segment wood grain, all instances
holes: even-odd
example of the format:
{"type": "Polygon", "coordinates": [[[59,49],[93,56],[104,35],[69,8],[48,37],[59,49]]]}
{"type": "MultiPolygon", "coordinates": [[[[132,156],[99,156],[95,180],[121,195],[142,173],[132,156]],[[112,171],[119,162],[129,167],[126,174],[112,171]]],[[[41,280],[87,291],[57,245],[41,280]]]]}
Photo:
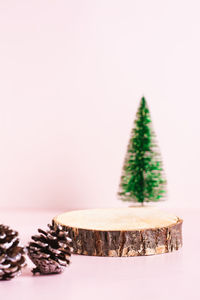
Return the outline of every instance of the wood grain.
{"type": "Polygon", "coordinates": [[[73,211],[56,216],[53,221],[55,227],[60,224],[69,231],[69,235],[72,240],[73,246],[73,253],[78,254],[96,256],[130,256],[149,255],[165,253],[177,250],[182,246],[182,220],[177,217],[156,209],[147,207],[135,207],[133,208],[96,209],[73,211]]]}

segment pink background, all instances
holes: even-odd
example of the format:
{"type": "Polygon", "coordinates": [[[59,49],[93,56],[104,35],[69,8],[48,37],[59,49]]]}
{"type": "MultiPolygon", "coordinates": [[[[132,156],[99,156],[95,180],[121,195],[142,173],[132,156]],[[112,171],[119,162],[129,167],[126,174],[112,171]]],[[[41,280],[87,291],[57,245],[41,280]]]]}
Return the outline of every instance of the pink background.
{"type": "Polygon", "coordinates": [[[0,207],[51,208],[59,208],[63,209],[93,207],[103,207],[121,205],[116,196],[123,161],[129,136],[141,96],[145,95],[149,105],[168,180],[169,199],[168,206],[199,206],[200,202],[197,196],[197,186],[199,182],[199,126],[200,91],[199,87],[200,53],[200,35],[199,1],[155,1],[125,1],[108,0],[104,1],[35,1],[2,1],[0,3],[0,152],[0,207]]]}
{"type": "Polygon", "coordinates": [[[47,223],[58,213],[70,209],[127,205],[117,200],[116,196],[124,157],[130,133],[141,96],[145,95],[149,105],[168,180],[168,201],[164,205],[184,219],[184,246],[180,251],[168,254],[148,257],[126,258],[103,258],[72,255],[72,266],[61,275],[36,277],[31,276],[31,261],[20,277],[10,282],[0,282],[0,298],[5,300],[22,299],[66,299],[70,300],[127,299],[152,300],[199,299],[199,258],[200,238],[198,234],[200,206],[198,190],[199,180],[200,147],[199,134],[200,90],[199,86],[200,68],[200,2],[196,0],[119,0],[78,0],[74,1],[62,0],[0,0],[0,208],[0,221],[19,231],[21,240],[25,246],[38,227],[45,228],[47,223]]]}

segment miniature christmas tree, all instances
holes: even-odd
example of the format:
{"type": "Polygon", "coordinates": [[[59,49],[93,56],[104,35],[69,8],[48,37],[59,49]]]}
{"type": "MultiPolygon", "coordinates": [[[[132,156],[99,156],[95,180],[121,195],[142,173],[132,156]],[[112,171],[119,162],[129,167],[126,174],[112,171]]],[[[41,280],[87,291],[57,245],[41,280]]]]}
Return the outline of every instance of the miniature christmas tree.
{"type": "Polygon", "coordinates": [[[161,200],[165,194],[165,188],[166,182],[163,171],[162,164],[155,141],[155,135],[152,129],[151,123],[152,124],[148,107],[145,98],[142,97],[135,122],[135,126],[132,131],[128,147],[122,174],[121,179],[119,195],[121,200],[126,201],[144,203],[144,202],[157,201],[161,200]]]}

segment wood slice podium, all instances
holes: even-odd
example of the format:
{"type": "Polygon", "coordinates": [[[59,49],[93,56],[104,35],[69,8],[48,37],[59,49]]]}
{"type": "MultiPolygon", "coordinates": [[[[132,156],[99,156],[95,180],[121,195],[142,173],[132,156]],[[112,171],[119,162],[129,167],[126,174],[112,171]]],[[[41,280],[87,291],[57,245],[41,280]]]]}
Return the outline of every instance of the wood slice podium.
{"type": "Polygon", "coordinates": [[[73,246],[73,253],[77,254],[93,256],[137,256],[158,254],[170,252],[174,250],[178,250],[182,245],[182,220],[177,217],[156,209],[157,208],[141,207],[132,207],[128,208],[96,209],[71,211],[58,215],[52,220],[55,227],[59,224],[69,231],[69,235],[72,240],[73,246]]]}

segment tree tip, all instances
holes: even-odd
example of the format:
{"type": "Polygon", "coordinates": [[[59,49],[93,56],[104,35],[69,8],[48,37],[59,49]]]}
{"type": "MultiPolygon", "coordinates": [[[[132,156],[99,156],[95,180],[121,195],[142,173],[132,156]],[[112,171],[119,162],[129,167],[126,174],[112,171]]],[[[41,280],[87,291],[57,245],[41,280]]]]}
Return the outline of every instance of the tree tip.
{"type": "Polygon", "coordinates": [[[141,102],[144,102],[145,104],[146,100],[144,96],[143,96],[142,95],[141,102]]]}

